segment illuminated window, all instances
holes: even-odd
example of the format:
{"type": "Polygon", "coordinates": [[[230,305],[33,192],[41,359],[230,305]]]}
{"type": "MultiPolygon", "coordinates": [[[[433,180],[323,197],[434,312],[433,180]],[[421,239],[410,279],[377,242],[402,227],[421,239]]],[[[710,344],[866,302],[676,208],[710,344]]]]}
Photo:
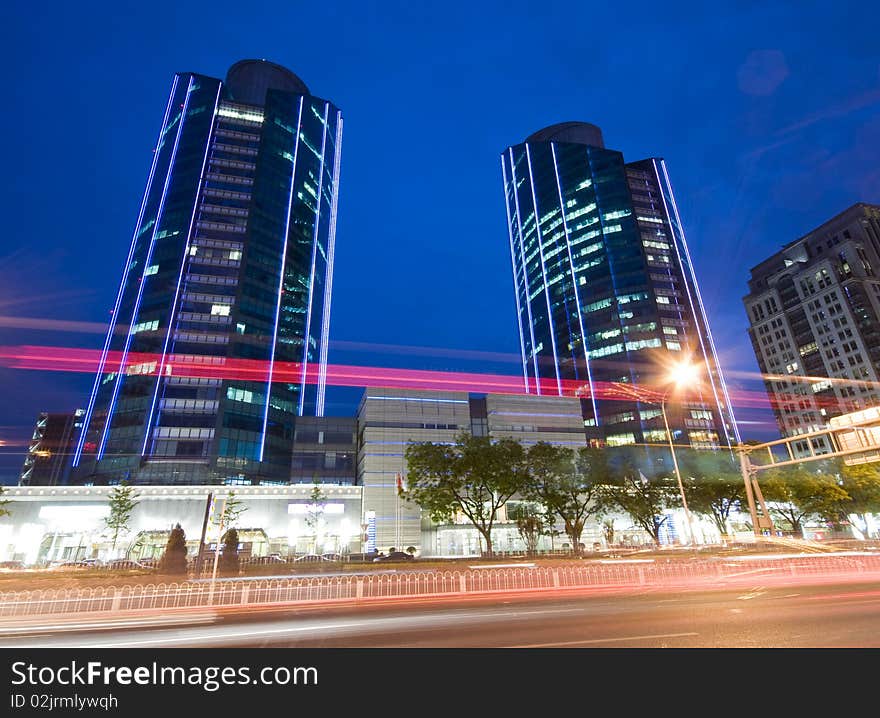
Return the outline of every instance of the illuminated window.
{"type": "Polygon", "coordinates": [[[132,326],[131,333],[134,334],[143,331],[152,331],[158,329],[159,321],[157,320],[147,321],[138,323],[132,326]]]}
{"type": "Polygon", "coordinates": [[[231,260],[240,260],[242,256],[242,254],[240,250],[233,250],[229,252],[229,257],[227,257],[231,260]]]}
{"type": "Polygon", "coordinates": [[[606,443],[610,446],[619,446],[631,444],[635,444],[635,436],[631,433],[625,433],[621,434],[617,434],[606,436],[606,443]]]}
{"type": "Polygon", "coordinates": [[[651,339],[626,342],[626,349],[629,351],[635,351],[646,348],[655,348],[661,345],[660,339],[656,338],[651,339]]]}
{"type": "Polygon", "coordinates": [[[612,301],[609,297],[609,299],[604,299],[590,304],[585,307],[584,311],[588,313],[598,311],[602,309],[607,308],[611,306],[612,301]]]}
{"type": "Polygon", "coordinates": [[[155,274],[158,272],[159,266],[157,265],[151,265],[146,268],[144,272],[144,276],[150,276],[155,274]]]}
{"type": "Polygon", "coordinates": [[[659,442],[668,440],[665,430],[648,430],[643,432],[643,437],[646,442],[659,442]]]}
{"type": "Polygon", "coordinates": [[[623,344],[618,343],[605,347],[604,347],[589,351],[589,358],[595,358],[623,352],[623,344]]]}
{"type": "Polygon", "coordinates": [[[217,304],[213,304],[211,308],[211,315],[218,316],[229,316],[231,307],[229,305],[217,304]]]}

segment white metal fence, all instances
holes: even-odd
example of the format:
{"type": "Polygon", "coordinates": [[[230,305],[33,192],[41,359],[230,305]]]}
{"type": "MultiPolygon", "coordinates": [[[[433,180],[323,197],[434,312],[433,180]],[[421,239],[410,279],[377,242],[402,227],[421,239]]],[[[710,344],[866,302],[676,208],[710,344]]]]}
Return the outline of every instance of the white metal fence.
{"type": "Polygon", "coordinates": [[[880,581],[880,555],[818,555],[783,559],[711,560],[681,560],[642,562],[609,561],[551,566],[487,568],[461,570],[405,571],[397,573],[321,576],[241,580],[218,580],[212,588],[210,582],[190,582],[0,593],[0,614],[1,618],[82,613],[301,603],[327,601],[366,600],[417,596],[421,597],[595,587],[664,586],[680,584],[765,583],[796,578],[856,576],[880,581]]]}

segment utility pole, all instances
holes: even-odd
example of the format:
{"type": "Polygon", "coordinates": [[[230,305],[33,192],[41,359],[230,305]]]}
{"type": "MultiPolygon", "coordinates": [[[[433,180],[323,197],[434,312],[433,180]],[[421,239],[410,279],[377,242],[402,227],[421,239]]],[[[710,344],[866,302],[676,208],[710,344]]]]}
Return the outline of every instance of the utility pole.
{"type": "Polygon", "coordinates": [[[661,400],[661,411],[667,436],[675,473],[686,519],[687,520],[689,535],[689,544],[692,545],[696,544],[691,514],[688,507],[678,464],[675,452],[672,435],[669,427],[666,410],[666,396],[661,400]]]}
{"type": "Polygon", "coordinates": [[[196,564],[196,575],[199,576],[201,574],[206,534],[213,497],[213,492],[208,492],[207,497],[201,533],[198,554],[196,564]]]}
{"type": "Polygon", "coordinates": [[[225,515],[226,501],[226,496],[217,498],[217,504],[214,508],[213,514],[215,518],[219,515],[218,535],[215,550],[212,574],[209,593],[209,605],[213,605],[213,599],[215,588],[220,550],[220,543],[223,533],[225,515]]]}

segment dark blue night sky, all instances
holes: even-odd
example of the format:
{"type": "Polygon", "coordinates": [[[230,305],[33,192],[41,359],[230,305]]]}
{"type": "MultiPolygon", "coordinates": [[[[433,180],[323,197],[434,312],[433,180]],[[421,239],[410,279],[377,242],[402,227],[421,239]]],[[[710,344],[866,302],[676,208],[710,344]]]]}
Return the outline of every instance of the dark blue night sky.
{"type": "MultiPolygon", "coordinates": [[[[3,230],[0,236],[0,345],[37,344],[99,348],[129,243],[173,72],[193,71],[220,78],[240,58],[263,58],[287,66],[303,78],[313,93],[341,107],[345,118],[330,362],[451,370],[518,372],[518,340],[498,154],[543,126],[572,119],[600,125],[608,147],[622,151],[627,161],[660,155],[667,160],[723,366],[734,386],[761,390],[747,374],[757,371],[742,303],[750,266],[857,201],[880,202],[880,5],[863,2],[574,3],[570,2],[237,2],[219,0],[209,3],[17,3],[5,13],[3,43],[3,230]],[[23,317],[83,322],[79,331],[25,329],[23,317]],[[467,351],[492,353],[478,360],[467,351]]],[[[32,423],[40,410],[70,411],[86,401],[91,376],[0,370],[0,482],[15,483],[32,423]]],[[[740,411],[744,438],[769,439],[777,435],[769,410],[740,411]]],[[[331,388],[327,413],[353,413],[360,391],[331,388]]]]}

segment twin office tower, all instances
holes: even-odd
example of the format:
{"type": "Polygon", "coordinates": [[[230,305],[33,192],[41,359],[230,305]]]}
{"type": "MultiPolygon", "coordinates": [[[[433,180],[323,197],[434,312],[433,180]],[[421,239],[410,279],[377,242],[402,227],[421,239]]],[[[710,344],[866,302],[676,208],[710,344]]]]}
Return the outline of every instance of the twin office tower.
{"type": "MultiPolygon", "coordinates": [[[[229,68],[225,81],[188,72],[175,75],[100,362],[73,455],[74,483],[110,483],[126,477],[141,484],[215,484],[233,477],[252,483],[289,481],[296,416],[323,416],[343,119],[334,104],[314,96],[292,71],[262,60],[244,60],[229,68]],[[246,366],[248,371],[222,376],[171,371],[184,363],[246,366]]],[[[589,124],[569,123],[545,129],[506,151],[502,158],[522,355],[524,393],[571,395],[572,381],[591,386],[584,403],[586,433],[616,444],[659,441],[658,408],[602,395],[602,382],[644,382],[652,376],[646,350],[681,353],[705,365],[705,391],[677,420],[677,433],[686,432],[692,444],[732,444],[735,428],[663,160],[624,164],[620,153],[605,149],[599,129],[589,124]]]]}

